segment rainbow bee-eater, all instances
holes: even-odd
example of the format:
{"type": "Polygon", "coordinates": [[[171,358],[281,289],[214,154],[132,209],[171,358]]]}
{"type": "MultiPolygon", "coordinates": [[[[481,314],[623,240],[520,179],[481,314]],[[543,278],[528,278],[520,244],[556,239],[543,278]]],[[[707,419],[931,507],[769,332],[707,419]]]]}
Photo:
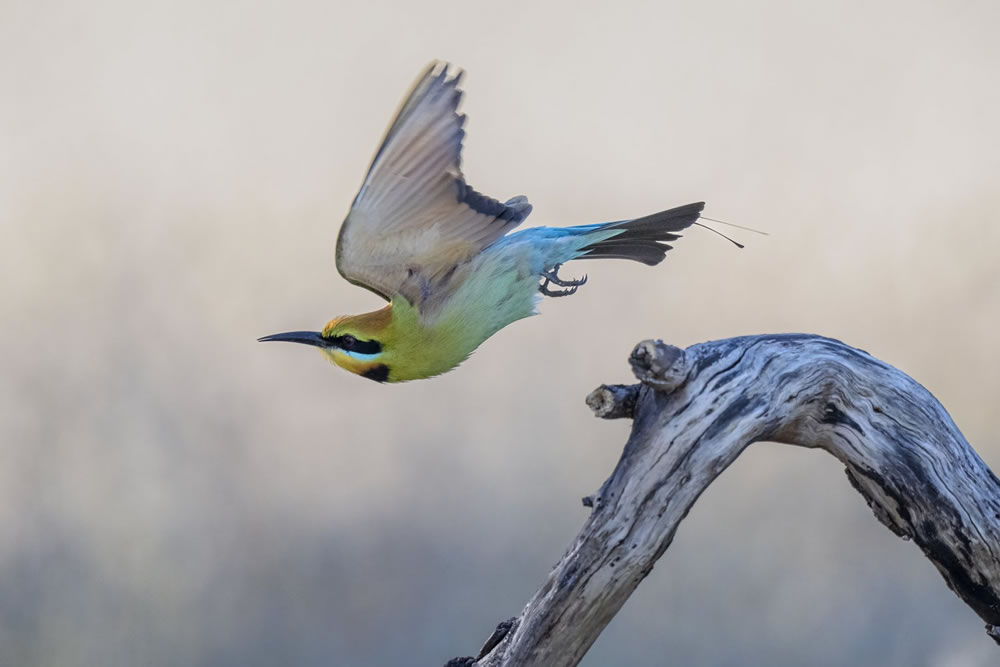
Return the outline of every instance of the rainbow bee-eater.
{"type": "Polygon", "coordinates": [[[374,312],[333,318],[321,332],[301,331],[265,336],[260,341],[287,341],[316,346],[336,365],[377,382],[400,382],[436,376],[457,367],[483,342],[507,325],[534,314],[541,296],[571,296],[587,279],[564,279],[558,272],[563,263],[579,259],[621,258],[653,265],[660,263],[680,232],[698,221],[704,203],[694,203],[634,219],[562,228],[540,227],[507,234],[526,219],[533,208],[523,195],[501,202],[479,193],[466,183],[460,168],[465,116],[459,113],[461,70],[451,76],[447,64],[432,63],[420,76],[389,127],[338,235],[335,264],[344,278],[385,298],[389,304],[374,312]]]}

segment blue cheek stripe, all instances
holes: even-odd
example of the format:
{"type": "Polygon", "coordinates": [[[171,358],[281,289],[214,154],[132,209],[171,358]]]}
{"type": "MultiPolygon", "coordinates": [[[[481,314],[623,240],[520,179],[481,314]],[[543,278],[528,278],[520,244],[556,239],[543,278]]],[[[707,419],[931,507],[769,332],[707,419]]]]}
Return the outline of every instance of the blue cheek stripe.
{"type": "Polygon", "coordinates": [[[339,352],[354,359],[362,361],[372,361],[381,356],[381,353],[374,353],[368,354],[340,349],[339,352]]]}

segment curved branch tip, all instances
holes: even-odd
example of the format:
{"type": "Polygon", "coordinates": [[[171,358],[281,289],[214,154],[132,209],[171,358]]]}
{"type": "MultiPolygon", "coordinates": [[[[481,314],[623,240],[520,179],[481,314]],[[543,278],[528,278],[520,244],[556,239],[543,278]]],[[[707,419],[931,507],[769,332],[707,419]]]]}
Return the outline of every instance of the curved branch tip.
{"type": "Polygon", "coordinates": [[[633,350],[629,358],[629,362],[636,377],[643,383],[658,391],[665,393],[673,392],[685,383],[690,369],[690,363],[683,349],[664,343],[660,340],[646,340],[639,343],[633,350]]]}

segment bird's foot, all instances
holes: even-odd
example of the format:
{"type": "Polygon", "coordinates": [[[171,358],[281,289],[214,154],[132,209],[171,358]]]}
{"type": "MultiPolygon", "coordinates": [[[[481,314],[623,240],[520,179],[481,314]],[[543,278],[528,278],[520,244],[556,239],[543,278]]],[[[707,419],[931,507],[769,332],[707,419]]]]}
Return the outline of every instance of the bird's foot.
{"type": "Polygon", "coordinates": [[[584,285],[587,281],[587,276],[585,275],[579,279],[564,280],[559,277],[558,274],[561,264],[557,264],[549,271],[542,271],[541,275],[546,279],[546,281],[561,287],[567,287],[572,288],[584,285]]]}
{"type": "Polygon", "coordinates": [[[557,297],[568,296],[574,294],[580,286],[584,285],[587,281],[586,275],[578,279],[566,280],[559,277],[558,272],[561,265],[557,264],[551,270],[542,272],[541,275],[545,280],[539,285],[539,291],[546,296],[557,297]],[[554,289],[549,288],[550,284],[566,288],[562,290],[554,289]]]}
{"type": "Polygon", "coordinates": [[[555,265],[551,271],[542,271],[541,276],[545,279],[539,286],[539,291],[546,296],[557,297],[568,296],[574,294],[580,286],[584,285],[587,281],[587,277],[585,274],[581,279],[567,280],[561,279],[558,275],[558,271],[561,265],[555,265]],[[550,283],[568,289],[559,290],[550,288],[550,283]]]}
{"type": "Polygon", "coordinates": [[[562,290],[549,289],[550,279],[546,278],[545,281],[540,284],[538,289],[541,294],[552,297],[560,297],[572,295],[578,290],[578,286],[575,286],[562,290]]]}

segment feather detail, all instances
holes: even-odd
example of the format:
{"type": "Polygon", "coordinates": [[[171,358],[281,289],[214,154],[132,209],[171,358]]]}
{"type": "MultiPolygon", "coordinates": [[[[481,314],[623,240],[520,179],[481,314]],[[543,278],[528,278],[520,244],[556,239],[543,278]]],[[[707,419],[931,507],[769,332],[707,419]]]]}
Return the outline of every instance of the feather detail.
{"type": "Polygon", "coordinates": [[[346,279],[390,299],[399,293],[415,304],[422,303],[439,279],[520,224],[531,213],[531,206],[523,195],[502,203],[477,191],[466,183],[460,169],[465,116],[456,112],[462,96],[460,89],[461,70],[449,78],[449,65],[433,63],[418,80],[390,126],[337,238],[337,268],[346,279]]]}
{"type": "Polygon", "coordinates": [[[697,202],[635,219],[604,224],[596,227],[588,226],[592,233],[611,232],[615,230],[622,230],[616,234],[582,247],[579,259],[604,258],[628,259],[650,265],[656,265],[664,259],[666,252],[673,247],[668,242],[674,241],[680,238],[679,232],[689,227],[697,221],[704,206],[704,202],[697,202]]]}

